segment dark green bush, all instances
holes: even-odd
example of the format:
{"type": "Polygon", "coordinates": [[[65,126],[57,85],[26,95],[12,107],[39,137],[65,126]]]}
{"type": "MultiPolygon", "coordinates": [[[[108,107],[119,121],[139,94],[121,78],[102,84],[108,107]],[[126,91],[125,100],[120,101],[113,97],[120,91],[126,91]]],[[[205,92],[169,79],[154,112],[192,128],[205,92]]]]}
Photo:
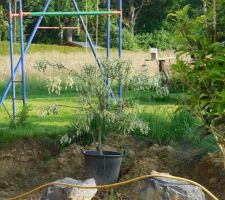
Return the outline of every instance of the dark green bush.
{"type": "Polygon", "coordinates": [[[146,50],[150,48],[148,47],[156,47],[163,50],[170,49],[174,48],[173,38],[169,32],[163,29],[155,31],[152,33],[145,33],[137,35],[136,36],[136,40],[138,47],[139,47],[146,50]]]}
{"type": "MultiPolygon", "coordinates": [[[[133,36],[132,32],[125,28],[123,28],[123,49],[129,50],[133,50],[138,48],[136,41],[136,39],[134,35],[133,36]]],[[[118,48],[119,41],[118,38],[118,27],[115,25],[114,24],[111,28],[111,46],[114,48],[118,48]]]]}

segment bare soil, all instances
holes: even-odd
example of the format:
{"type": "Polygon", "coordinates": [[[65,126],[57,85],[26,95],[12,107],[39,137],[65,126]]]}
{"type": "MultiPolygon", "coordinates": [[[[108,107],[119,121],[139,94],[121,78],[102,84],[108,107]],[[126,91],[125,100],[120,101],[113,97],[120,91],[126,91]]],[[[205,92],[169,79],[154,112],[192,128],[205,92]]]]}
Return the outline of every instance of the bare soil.
{"type": "MultiPolygon", "coordinates": [[[[84,168],[84,162],[83,157],[80,152],[81,146],[73,144],[61,151],[59,147],[55,142],[27,139],[23,139],[9,144],[5,144],[0,147],[0,199],[5,199],[27,191],[42,184],[66,177],[71,177],[75,179],[85,179],[84,168]]],[[[124,157],[121,169],[120,181],[125,180],[139,176],[149,174],[153,171],[164,172],[194,180],[205,186],[221,200],[225,200],[225,174],[223,170],[223,165],[217,154],[209,154],[199,158],[199,151],[195,149],[184,149],[180,150],[167,146],[160,146],[137,141],[130,136],[111,135],[105,142],[104,149],[109,150],[126,151],[127,156],[124,157]]],[[[94,199],[110,199],[111,195],[115,199],[123,200],[138,199],[138,195],[142,186],[142,183],[138,183],[111,191],[100,191],[94,199]]],[[[40,199],[40,193],[39,193],[26,199],[40,199]]],[[[93,149],[94,145],[84,148],[93,149]]]]}

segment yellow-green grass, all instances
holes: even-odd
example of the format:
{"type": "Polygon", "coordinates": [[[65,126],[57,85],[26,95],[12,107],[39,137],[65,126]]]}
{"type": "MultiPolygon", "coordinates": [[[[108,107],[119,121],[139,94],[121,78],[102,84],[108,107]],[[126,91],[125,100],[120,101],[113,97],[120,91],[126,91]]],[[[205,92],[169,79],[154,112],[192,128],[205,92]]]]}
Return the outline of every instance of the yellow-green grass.
{"type": "MultiPolygon", "coordinates": [[[[37,72],[34,68],[37,62],[45,60],[51,63],[59,63],[63,64],[67,68],[75,70],[79,70],[80,66],[86,63],[90,64],[95,62],[94,56],[89,48],[88,49],[76,47],[61,46],[55,45],[36,44],[32,44],[29,50],[27,55],[25,57],[25,61],[27,72],[27,76],[31,77],[34,73],[36,76],[37,72]]],[[[154,74],[158,73],[158,63],[155,61],[145,63],[145,59],[150,59],[150,53],[143,51],[129,51],[125,50],[123,53],[123,59],[131,61],[135,70],[142,70],[142,65],[147,64],[149,70],[148,70],[150,74],[154,74]]],[[[1,82],[10,76],[10,67],[9,46],[8,42],[0,42],[0,82],[1,82]]],[[[19,55],[20,51],[19,48],[19,44],[15,44],[15,65],[19,59],[19,55]]],[[[103,49],[98,49],[98,58],[106,58],[106,51],[103,47],[103,49]]],[[[169,51],[160,52],[160,57],[167,57],[172,56],[173,52],[169,51]]],[[[118,54],[117,49],[111,49],[111,58],[118,58],[118,54]]],[[[50,70],[45,75],[58,75],[59,72],[50,70]]],[[[168,66],[170,63],[170,61],[167,61],[168,66]]]]}

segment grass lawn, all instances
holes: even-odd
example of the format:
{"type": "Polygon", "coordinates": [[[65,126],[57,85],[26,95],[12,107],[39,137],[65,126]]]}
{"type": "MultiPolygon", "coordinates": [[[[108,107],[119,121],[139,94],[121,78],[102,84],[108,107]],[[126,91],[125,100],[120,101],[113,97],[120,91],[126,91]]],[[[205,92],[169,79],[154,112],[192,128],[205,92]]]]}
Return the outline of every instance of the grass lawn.
{"type": "MultiPolygon", "coordinates": [[[[3,105],[0,108],[0,142],[7,142],[24,137],[48,137],[58,138],[67,132],[67,127],[74,119],[76,114],[79,110],[79,94],[74,91],[63,91],[61,95],[57,95],[53,94],[49,95],[47,89],[45,80],[47,76],[32,69],[32,65],[36,60],[45,58],[54,60],[63,57],[62,64],[74,56],[78,56],[72,60],[84,62],[84,50],[79,48],[63,47],[51,45],[32,45],[27,57],[29,57],[26,63],[28,72],[27,79],[27,102],[31,109],[29,114],[28,125],[24,128],[17,127],[17,128],[10,127],[11,120],[3,105]],[[57,105],[59,110],[57,115],[53,114],[42,116],[43,111],[49,109],[52,105],[57,105]],[[51,53],[53,50],[55,53],[51,53]],[[69,55],[71,57],[65,57],[69,55]]],[[[138,109],[140,117],[149,123],[150,129],[149,135],[143,139],[153,139],[153,142],[164,144],[175,139],[179,139],[182,135],[183,139],[189,134],[189,141],[199,142],[199,138],[195,135],[193,127],[197,127],[194,121],[190,121],[190,117],[185,114],[176,114],[177,104],[179,103],[177,99],[182,94],[176,93],[171,93],[170,96],[164,99],[156,98],[152,98],[152,92],[125,92],[124,97],[130,101],[135,101],[139,103],[138,109]]],[[[8,43],[4,42],[0,42],[0,57],[3,63],[3,73],[4,71],[5,67],[9,65],[7,62],[8,58],[8,43]]],[[[124,53],[127,58],[132,57],[133,61],[138,61],[137,65],[141,64],[141,60],[145,58],[146,52],[138,52],[138,53],[126,51],[124,53]],[[137,58],[133,55],[137,54],[137,58]],[[140,53],[142,57],[139,56],[140,53]]],[[[11,116],[12,114],[12,104],[10,96],[11,92],[10,91],[4,104],[11,116]]],[[[7,79],[2,74],[0,81],[0,95],[2,95],[5,88],[7,79]]],[[[22,106],[21,101],[17,101],[17,113],[20,111],[22,106]]],[[[20,86],[17,85],[17,97],[20,98],[20,86]]],[[[57,76],[59,72],[50,72],[47,75],[57,76]]],[[[15,53],[19,53],[19,47],[16,43],[15,53]]],[[[69,61],[66,65],[72,66],[73,62],[69,61]]],[[[74,67],[80,67],[77,62],[74,67]]],[[[141,139],[144,137],[138,135],[141,139]]],[[[112,50],[115,54],[116,50],[112,50]]]]}
{"type": "MultiPolygon", "coordinates": [[[[67,91],[59,95],[53,94],[49,95],[46,87],[43,82],[32,81],[34,82],[28,82],[27,87],[27,102],[31,109],[29,116],[29,122],[27,128],[9,128],[10,121],[11,121],[4,107],[4,106],[0,107],[0,141],[4,142],[15,138],[27,136],[34,137],[41,137],[45,136],[49,137],[57,137],[65,133],[67,125],[71,123],[74,118],[76,112],[79,112],[79,103],[79,94],[74,91],[67,91]],[[46,110],[54,105],[57,105],[59,110],[58,114],[56,115],[53,114],[42,116],[44,110],[46,110]]],[[[140,105],[139,106],[140,114],[145,113],[153,113],[161,109],[173,112],[177,106],[175,105],[176,101],[177,94],[171,94],[170,98],[164,99],[152,99],[150,93],[146,92],[125,92],[126,99],[130,101],[138,101],[140,105]]],[[[4,103],[5,106],[11,115],[12,113],[12,103],[10,97],[10,91],[8,96],[4,103]]],[[[21,100],[17,102],[17,110],[20,111],[22,106],[21,100]]],[[[3,88],[2,84],[0,88],[4,89],[3,88]]],[[[19,97],[19,93],[17,96],[19,97]]]]}
{"type": "MultiPolygon", "coordinates": [[[[35,62],[42,59],[51,61],[52,62],[59,62],[59,61],[73,69],[77,68],[85,59],[85,50],[81,48],[52,45],[32,44],[29,50],[26,58],[27,74],[27,102],[31,107],[31,111],[29,117],[29,126],[26,128],[9,129],[10,118],[5,110],[4,106],[0,107],[0,140],[4,141],[8,139],[20,137],[28,135],[32,136],[49,135],[57,136],[64,133],[68,124],[73,120],[75,113],[75,109],[60,107],[58,115],[51,115],[43,117],[40,114],[42,110],[54,105],[64,105],[74,107],[78,106],[78,94],[72,91],[65,92],[61,95],[48,95],[46,84],[45,82],[46,76],[59,76],[58,71],[51,71],[45,74],[38,72],[33,69],[35,62]]],[[[129,100],[139,101],[141,103],[139,107],[141,112],[153,112],[156,106],[164,107],[170,110],[174,110],[174,106],[176,95],[172,95],[172,97],[166,100],[152,100],[149,93],[133,93],[125,94],[129,100]]],[[[0,79],[0,95],[2,95],[4,91],[10,73],[9,70],[10,63],[9,62],[9,46],[8,42],[0,42],[0,61],[1,59],[0,69],[3,73],[0,79]]],[[[128,59],[133,58],[133,65],[140,66],[146,56],[146,52],[136,52],[124,51],[124,56],[128,59]]],[[[4,104],[11,115],[12,112],[12,108],[10,96],[12,95],[10,91],[4,104]]],[[[14,59],[18,59],[18,55],[20,50],[19,44],[15,44],[14,51],[16,55],[14,59]]],[[[17,98],[21,97],[19,85],[16,84],[17,98]]],[[[117,50],[112,48],[112,56],[118,57],[117,50]]],[[[105,49],[98,50],[99,56],[105,55],[105,49]]],[[[89,62],[93,62],[93,57],[88,49],[89,62]]],[[[17,110],[21,111],[21,101],[17,101],[17,110]]],[[[21,77],[15,77],[20,81],[21,77]]]]}

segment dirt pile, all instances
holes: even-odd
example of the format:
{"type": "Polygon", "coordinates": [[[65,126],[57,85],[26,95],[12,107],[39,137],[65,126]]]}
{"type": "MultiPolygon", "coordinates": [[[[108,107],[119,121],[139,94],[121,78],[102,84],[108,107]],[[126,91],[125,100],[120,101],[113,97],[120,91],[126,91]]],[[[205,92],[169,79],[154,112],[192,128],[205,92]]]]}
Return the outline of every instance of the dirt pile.
{"type": "Polygon", "coordinates": [[[211,153],[203,157],[193,171],[192,177],[197,181],[205,185],[208,189],[216,194],[221,200],[225,200],[225,169],[223,169],[223,163],[221,158],[222,156],[217,155],[219,154],[213,154],[211,153]]]}
{"type": "Polygon", "coordinates": [[[82,179],[84,174],[83,165],[83,158],[80,152],[81,147],[77,145],[72,145],[64,151],[60,153],[58,148],[56,144],[47,144],[46,142],[33,140],[21,140],[9,145],[4,145],[0,150],[0,171],[1,169],[0,178],[0,199],[17,194],[28,190],[41,184],[50,182],[59,179],[66,177],[73,177],[77,179],[82,179]]]}
{"type": "MultiPolygon", "coordinates": [[[[9,145],[3,145],[0,150],[0,199],[5,199],[5,197],[14,196],[42,184],[67,177],[84,180],[84,159],[80,152],[82,147],[78,145],[74,144],[60,152],[58,146],[54,143],[47,143],[42,141],[30,140],[22,140],[9,145]]],[[[214,154],[210,154],[202,159],[197,161],[188,154],[187,158],[182,151],[178,151],[169,146],[149,145],[145,143],[136,141],[133,136],[110,135],[104,145],[104,150],[109,150],[124,151],[126,155],[123,160],[121,170],[120,181],[127,180],[142,175],[150,174],[153,171],[164,172],[179,176],[192,178],[210,189],[222,200],[225,195],[225,183],[224,174],[221,170],[223,166],[217,162],[217,158],[214,154]]],[[[138,199],[139,194],[144,182],[135,184],[112,191],[108,192],[99,192],[95,199],[117,199],[121,200],[138,199]]],[[[95,149],[94,144],[84,149],[95,149]]],[[[32,199],[37,199],[40,194],[32,199]]]]}
{"type": "Polygon", "coordinates": [[[58,154],[59,150],[55,147],[49,147],[52,146],[44,141],[40,141],[30,140],[23,139],[25,140],[16,141],[15,143],[8,145],[6,144],[1,146],[0,151],[0,199],[9,194],[14,194],[18,190],[24,187],[29,186],[32,181],[33,183],[32,185],[36,184],[35,180],[30,179],[37,171],[40,160],[44,160],[51,156],[58,154]]]}

